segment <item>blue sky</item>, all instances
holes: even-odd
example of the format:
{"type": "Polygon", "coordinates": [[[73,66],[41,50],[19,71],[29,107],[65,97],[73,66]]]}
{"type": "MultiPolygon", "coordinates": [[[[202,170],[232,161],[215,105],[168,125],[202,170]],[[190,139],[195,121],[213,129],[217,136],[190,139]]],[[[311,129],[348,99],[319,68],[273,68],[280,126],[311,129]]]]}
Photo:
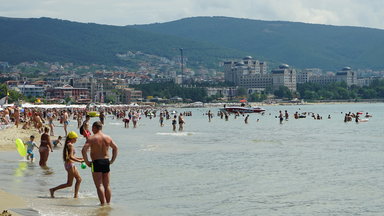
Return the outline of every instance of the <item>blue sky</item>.
{"type": "Polygon", "coordinates": [[[82,22],[90,22],[102,24],[119,25],[143,24],[159,22],[166,22],[188,17],[203,16],[224,16],[264,20],[276,20],[335,25],[342,26],[353,26],[368,27],[384,29],[384,0],[327,0],[0,0],[0,16],[9,17],[27,18],[34,17],[49,17],[82,22]]]}

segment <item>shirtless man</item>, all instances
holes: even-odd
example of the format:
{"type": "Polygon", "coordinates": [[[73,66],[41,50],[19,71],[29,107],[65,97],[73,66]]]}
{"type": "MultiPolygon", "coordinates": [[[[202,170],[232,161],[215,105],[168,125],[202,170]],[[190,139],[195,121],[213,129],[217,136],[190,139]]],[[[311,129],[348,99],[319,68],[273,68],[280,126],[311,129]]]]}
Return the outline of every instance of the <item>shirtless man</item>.
{"type": "Polygon", "coordinates": [[[109,184],[110,180],[110,166],[115,160],[117,156],[118,150],[117,146],[111,138],[107,135],[102,132],[102,123],[99,121],[93,123],[92,128],[94,135],[90,136],[87,140],[82,150],[83,159],[88,166],[92,168],[92,174],[93,178],[101,205],[109,204],[111,200],[111,189],[109,184]],[[109,159],[109,147],[113,148],[112,149],[112,160],[109,159]],[[91,163],[88,159],[87,151],[90,147],[90,156],[92,161],[91,163]]]}

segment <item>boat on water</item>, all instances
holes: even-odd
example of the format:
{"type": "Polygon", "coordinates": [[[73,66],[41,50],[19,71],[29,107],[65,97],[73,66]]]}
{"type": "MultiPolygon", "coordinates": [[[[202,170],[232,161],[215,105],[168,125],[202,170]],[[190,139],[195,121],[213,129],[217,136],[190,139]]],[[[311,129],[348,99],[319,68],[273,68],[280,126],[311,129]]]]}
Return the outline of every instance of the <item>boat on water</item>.
{"type": "Polygon", "coordinates": [[[260,113],[265,111],[266,110],[260,107],[254,107],[238,106],[231,106],[229,107],[225,107],[219,110],[233,113],[260,113]]]}

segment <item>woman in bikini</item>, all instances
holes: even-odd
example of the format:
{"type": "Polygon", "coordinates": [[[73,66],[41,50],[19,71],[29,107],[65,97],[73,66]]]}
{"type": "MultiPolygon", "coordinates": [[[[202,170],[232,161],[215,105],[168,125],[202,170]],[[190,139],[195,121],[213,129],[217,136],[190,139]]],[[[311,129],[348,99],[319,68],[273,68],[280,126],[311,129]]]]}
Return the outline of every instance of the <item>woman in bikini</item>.
{"type": "Polygon", "coordinates": [[[66,138],[63,150],[63,157],[65,170],[67,171],[67,182],[56,187],[50,189],[49,188],[51,197],[54,198],[54,192],[57,190],[69,187],[71,187],[73,183],[73,180],[76,179],[74,195],[74,198],[78,198],[78,193],[80,186],[80,184],[82,180],[78,171],[75,165],[75,162],[83,163],[83,158],[79,158],[75,156],[75,150],[74,145],[77,139],[78,135],[73,131],[70,132],[69,132],[66,138]]]}
{"type": "Polygon", "coordinates": [[[49,132],[49,128],[47,127],[44,128],[44,132],[41,136],[41,140],[39,148],[40,158],[39,165],[43,167],[44,167],[48,166],[46,165],[49,155],[50,150],[51,152],[53,151],[52,144],[50,140],[49,132]]]}

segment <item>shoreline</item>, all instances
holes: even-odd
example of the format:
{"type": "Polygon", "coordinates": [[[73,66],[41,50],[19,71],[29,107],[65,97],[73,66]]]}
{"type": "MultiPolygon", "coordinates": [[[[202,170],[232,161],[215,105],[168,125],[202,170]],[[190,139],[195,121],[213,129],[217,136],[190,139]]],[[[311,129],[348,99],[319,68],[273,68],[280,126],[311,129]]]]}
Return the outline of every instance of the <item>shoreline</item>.
{"type": "MultiPolygon", "coordinates": [[[[10,127],[0,130],[0,152],[7,152],[14,151],[16,156],[17,153],[15,145],[15,141],[18,137],[24,141],[29,140],[30,135],[34,134],[36,138],[36,142],[40,140],[39,133],[34,129],[26,129],[16,128],[16,126],[10,126],[10,127]]],[[[12,194],[0,189],[0,216],[3,216],[2,212],[6,210],[13,216],[21,216],[14,210],[21,209],[25,209],[29,208],[26,201],[22,197],[12,194]]],[[[6,213],[3,215],[7,215],[6,213]]]]}

